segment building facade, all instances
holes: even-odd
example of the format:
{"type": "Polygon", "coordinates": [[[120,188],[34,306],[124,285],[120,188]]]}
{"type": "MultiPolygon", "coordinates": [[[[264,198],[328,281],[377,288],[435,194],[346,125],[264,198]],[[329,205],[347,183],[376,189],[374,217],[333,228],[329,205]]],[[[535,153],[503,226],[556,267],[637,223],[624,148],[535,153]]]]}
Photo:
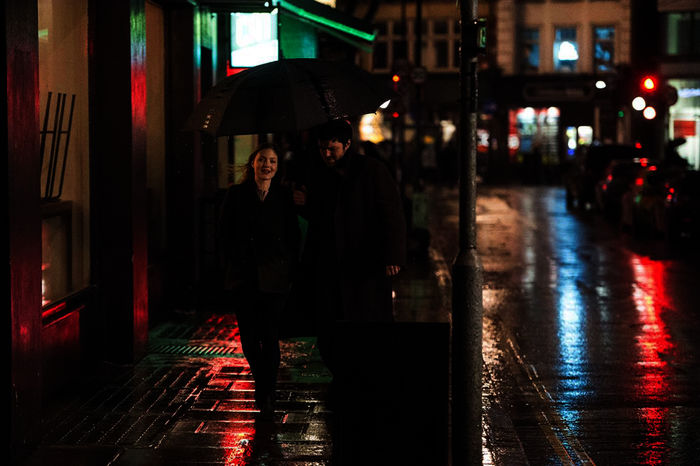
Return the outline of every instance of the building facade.
{"type": "MultiPolygon", "coordinates": [[[[643,144],[655,152],[661,152],[659,138],[649,138],[647,125],[631,108],[630,87],[635,78],[658,52],[647,47],[659,35],[656,3],[624,0],[483,0],[478,2],[478,14],[487,22],[487,47],[479,62],[479,116],[477,142],[480,171],[498,179],[507,174],[521,180],[537,182],[556,181],[560,170],[582,145],[611,142],[643,144]]],[[[378,34],[373,53],[361,57],[362,65],[387,79],[398,71],[420,69],[420,83],[412,82],[414,100],[408,104],[408,128],[415,127],[414,116],[419,108],[423,128],[445,128],[441,144],[447,144],[448,133],[455,128],[459,97],[459,10],[453,2],[425,0],[419,2],[401,1],[382,2],[373,20],[378,34]]],[[[410,140],[413,134],[409,128],[406,138],[410,140]]]]}
{"type": "Polygon", "coordinates": [[[236,70],[236,60],[248,46],[270,47],[275,57],[323,57],[354,60],[355,50],[371,48],[372,30],[361,20],[311,0],[245,1],[134,0],[126,3],[99,0],[11,0],[3,3],[6,98],[4,108],[8,161],[6,216],[8,226],[7,287],[10,378],[9,409],[11,457],[16,458],[37,440],[42,410],[79,375],[96,369],[103,362],[133,363],[146,353],[149,329],[178,309],[199,309],[206,306],[217,274],[216,227],[218,199],[231,182],[231,167],[249,154],[261,135],[212,139],[183,128],[196,103],[217,82],[236,70]]]}

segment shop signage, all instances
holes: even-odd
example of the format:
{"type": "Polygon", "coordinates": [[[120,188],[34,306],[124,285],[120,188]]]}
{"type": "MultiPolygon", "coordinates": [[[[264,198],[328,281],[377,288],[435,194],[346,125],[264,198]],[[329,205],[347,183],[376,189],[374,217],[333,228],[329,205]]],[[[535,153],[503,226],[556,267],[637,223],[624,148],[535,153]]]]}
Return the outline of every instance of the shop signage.
{"type": "Polygon", "coordinates": [[[695,120],[674,120],[673,123],[674,134],[674,138],[683,138],[687,137],[696,136],[696,128],[697,124],[695,120]]]}
{"type": "Polygon", "coordinates": [[[559,83],[538,83],[526,83],[523,88],[523,96],[526,100],[535,101],[585,101],[590,100],[593,96],[594,85],[587,83],[567,83],[563,82],[559,83]]]}

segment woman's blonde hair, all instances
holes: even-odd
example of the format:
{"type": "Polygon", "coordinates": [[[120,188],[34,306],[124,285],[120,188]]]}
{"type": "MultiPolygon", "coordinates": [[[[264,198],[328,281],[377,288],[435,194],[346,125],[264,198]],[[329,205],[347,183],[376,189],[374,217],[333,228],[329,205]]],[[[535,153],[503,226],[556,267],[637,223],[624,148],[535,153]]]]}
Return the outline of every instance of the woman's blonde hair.
{"type": "Polygon", "coordinates": [[[255,159],[258,154],[264,150],[269,149],[273,151],[277,155],[279,164],[279,153],[275,145],[271,143],[262,143],[252,152],[248,158],[247,162],[243,165],[239,166],[238,169],[242,174],[240,183],[243,183],[249,180],[254,180],[254,171],[253,164],[255,159]]]}

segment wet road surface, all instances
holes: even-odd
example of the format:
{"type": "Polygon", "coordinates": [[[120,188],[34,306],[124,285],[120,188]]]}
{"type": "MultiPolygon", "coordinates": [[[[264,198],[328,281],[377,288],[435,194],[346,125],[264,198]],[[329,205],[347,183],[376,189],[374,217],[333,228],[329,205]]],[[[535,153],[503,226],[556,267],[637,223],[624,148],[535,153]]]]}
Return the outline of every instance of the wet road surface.
{"type": "MultiPolygon", "coordinates": [[[[561,188],[500,188],[480,186],[477,211],[479,253],[484,267],[484,465],[612,464],[697,464],[700,457],[699,303],[698,252],[668,248],[660,241],[635,242],[595,216],[567,213],[561,188]]],[[[152,330],[148,356],[134,366],[105,366],[105,373],[75,380],[65,402],[46,412],[41,443],[24,465],[229,465],[262,464],[307,465],[338,464],[337,459],[360,458],[341,464],[442,465],[449,453],[447,437],[447,329],[450,289],[449,266],[457,251],[457,190],[431,189],[431,261],[410,264],[395,283],[395,313],[402,329],[391,342],[398,343],[403,363],[379,366],[366,337],[348,334],[348,346],[358,379],[344,414],[329,402],[329,376],[311,338],[286,338],[283,342],[277,407],[273,424],[258,424],[252,401],[253,382],[238,341],[236,324],[230,313],[187,313],[152,330]],[[386,387],[392,394],[392,403],[375,403],[386,387]]]]}
{"type": "MultiPolygon", "coordinates": [[[[549,187],[515,187],[503,188],[479,186],[477,209],[478,249],[484,272],[484,464],[698,464],[700,458],[700,281],[697,248],[692,253],[682,247],[671,248],[662,241],[635,241],[594,215],[567,212],[562,189],[549,187]]],[[[458,251],[458,191],[438,188],[432,191],[431,245],[449,264],[458,251]]]]}

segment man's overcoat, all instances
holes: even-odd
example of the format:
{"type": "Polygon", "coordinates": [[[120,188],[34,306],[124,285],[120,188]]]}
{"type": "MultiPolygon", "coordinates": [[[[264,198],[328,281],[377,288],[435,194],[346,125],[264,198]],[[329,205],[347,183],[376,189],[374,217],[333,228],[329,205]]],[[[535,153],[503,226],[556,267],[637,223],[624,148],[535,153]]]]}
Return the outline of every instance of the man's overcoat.
{"type": "Polygon", "coordinates": [[[385,166],[380,161],[348,151],[335,168],[319,167],[312,178],[307,205],[308,209],[309,227],[305,251],[305,263],[311,267],[313,302],[321,321],[387,322],[392,320],[391,279],[385,273],[387,265],[404,265],[406,260],[406,226],[401,199],[396,183],[385,166]]]}

